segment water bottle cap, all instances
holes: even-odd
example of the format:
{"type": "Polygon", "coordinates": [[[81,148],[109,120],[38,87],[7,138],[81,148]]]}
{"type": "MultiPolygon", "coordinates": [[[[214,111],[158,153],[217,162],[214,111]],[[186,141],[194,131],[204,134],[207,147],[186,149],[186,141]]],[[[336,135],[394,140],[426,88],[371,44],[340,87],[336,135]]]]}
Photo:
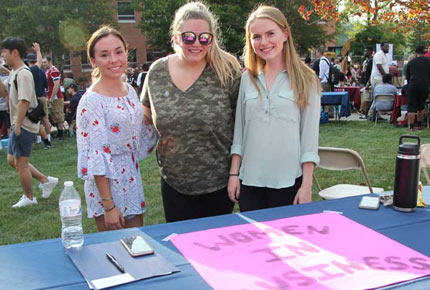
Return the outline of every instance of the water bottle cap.
{"type": "Polygon", "coordinates": [[[73,181],[65,181],[64,184],[65,187],[70,187],[74,185],[73,181]]]}
{"type": "Polygon", "coordinates": [[[400,144],[399,147],[398,153],[400,154],[407,155],[419,155],[420,153],[420,147],[418,144],[412,143],[402,143],[404,144],[400,144]]]}

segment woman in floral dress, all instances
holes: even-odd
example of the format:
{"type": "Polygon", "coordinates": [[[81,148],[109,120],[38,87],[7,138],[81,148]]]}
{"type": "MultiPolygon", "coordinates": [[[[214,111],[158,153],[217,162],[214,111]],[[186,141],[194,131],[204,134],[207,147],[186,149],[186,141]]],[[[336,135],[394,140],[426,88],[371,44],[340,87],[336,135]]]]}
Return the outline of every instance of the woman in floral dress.
{"type": "Polygon", "coordinates": [[[143,214],[146,208],[141,176],[138,161],[148,157],[157,139],[157,135],[152,126],[143,124],[144,117],[143,109],[133,88],[120,80],[127,67],[127,46],[119,32],[109,27],[103,26],[92,35],[87,44],[87,53],[93,67],[93,83],[81,99],[77,111],[78,176],[85,180],[85,193],[88,217],[94,217],[99,231],[110,230],[143,225],[143,214]]]}

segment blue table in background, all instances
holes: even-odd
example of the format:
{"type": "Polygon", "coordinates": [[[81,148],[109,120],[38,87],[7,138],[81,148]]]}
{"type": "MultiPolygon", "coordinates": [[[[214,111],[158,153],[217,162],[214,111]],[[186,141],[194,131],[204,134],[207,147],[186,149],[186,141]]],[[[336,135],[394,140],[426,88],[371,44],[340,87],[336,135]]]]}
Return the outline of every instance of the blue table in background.
{"type": "Polygon", "coordinates": [[[342,117],[347,117],[351,115],[351,104],[349,96],[349,94],[346,90],[342,92],[323,92],[321,98],[321,105],[329,105],[336,106],[334,107],[340,106],[339,118],[342,117]]]}
{"type": "MultiPolygon", "coordinates": [[[[66,254],[59,238],[40,241],[0,246],[0,289],[88,289],[86,282],[66,254]]],[[[381,206],[380,210],[366,210],[358,208],[360,196],[346,198],[256,211],[243,213],[248,217],[257,221],[266,221],[288,217],[317,213],[327,210],[343,212],[343,215],[364,225],[428,256],[430,255],[430,208],[417,208],[416,212],[410,213],[403,213],[381,206]]],[[[118,287],[120,289],[185,289],[189,290],[211,289],[188,262],[169,241],[161,241],[172,233],[183,233],[246,223],[244,219],[235,214],[164,224],[155,225],[138,228],[90,234],[85,234],[85,245],[116,241],[123,237],[138,234],[142,231],[162,245],[165,251],[157,251],[177,266],[182,271],[171,275],[138,281],[118,287]]],[[[392,289],[430,289],[430,278],[424,278],[406,284],[388,287],[392,289]]],[[[424,187],[425,199],[430,202],[430,187],[424,187]]]]}

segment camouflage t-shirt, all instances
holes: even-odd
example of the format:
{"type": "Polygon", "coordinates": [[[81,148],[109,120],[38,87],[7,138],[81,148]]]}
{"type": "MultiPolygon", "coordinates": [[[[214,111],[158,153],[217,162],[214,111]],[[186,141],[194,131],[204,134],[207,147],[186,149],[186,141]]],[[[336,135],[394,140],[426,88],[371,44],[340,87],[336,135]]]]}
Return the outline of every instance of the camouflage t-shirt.
{"type": "Polygon", "coordinates": [[[157,147],[157,159],[162,178],[171,186],[180,193],[190,195],[195,195],[213,192],[227,186],[230,163],[230,147],[232,143],[234,123],[234,116],[237,100],[240,76],[235,81],[231,88],[223,88],[214,70],[208,65],[194,84],[184,92],[178,89],[172,81],[168,69],[168,56],[155,62],[148,72],[142,92],[141,99],[144,105],[151,108],[153,121],[159,136],[157,147]]]}

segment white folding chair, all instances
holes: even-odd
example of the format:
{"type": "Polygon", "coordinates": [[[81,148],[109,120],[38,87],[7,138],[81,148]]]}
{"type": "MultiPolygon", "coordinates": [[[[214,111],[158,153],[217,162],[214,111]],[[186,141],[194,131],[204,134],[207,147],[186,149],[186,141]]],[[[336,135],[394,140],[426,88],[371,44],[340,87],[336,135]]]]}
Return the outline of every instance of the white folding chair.
{"type": "Polygon", "coordinates": [[[372,187],[363,161],[360,155],[354,150],[344,148],[324,147],[319,147],[318,152],[320,159],[319,168],[338,171],[351,170],[360,170],[364,175],[367,186],[347,184],[339,184],[323,189],[322,189],[316,176],[314,173],[314,179],[319,192],[319,196],[323,199],[333,199],[352,196],[361,195],[369,193],[376,193],[383,192],[384,188],[372,187]]]}
{"type": "Polygon", "coordinates": [[[393,111],[393,107],[395,100],[395,95],[389,94],[376,94],[374,98],[374,106],[375,110],[374,114],[375,118],[375,125],[377,124],[378,118],[378,112],[391,112],[393,111]],[[391,104],[390,109],[383,109],[380,107],[380,103],[383,102],[391,102],[391,104]]]}
{"type": "Polygon", "coordinates": [[[420,168],[424,173],[427,183],[427,185],[430,185],[430,179],[429,175],[427,171],[427,168],[430,167],[430,144],[422,144],[420,148],[421,151],[420,156],[420,168]]]}

